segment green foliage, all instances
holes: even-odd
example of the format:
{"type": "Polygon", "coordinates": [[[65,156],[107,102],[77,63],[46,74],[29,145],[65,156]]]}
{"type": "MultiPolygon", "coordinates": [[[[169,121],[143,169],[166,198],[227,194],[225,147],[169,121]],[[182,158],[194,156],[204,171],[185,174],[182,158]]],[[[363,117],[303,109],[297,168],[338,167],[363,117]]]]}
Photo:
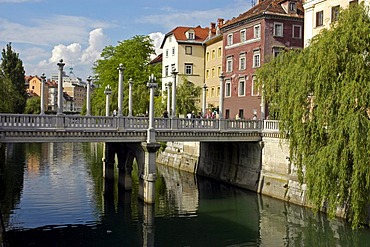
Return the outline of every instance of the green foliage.
{"type": "Polygon", "coordinates": [[[41,98],[36,96],[30,98],[28,98],[26,104],[25,110],[24,113],[27,114],[40,114],[40,112],[41,98]]]}
{"type": "Polygon", "coordinates": [[[179,85],[177,85],[177,91],[176,89],[177,97],[177,113],[180,114],[186,114],[193,111],[198,113],[199,109],[199,106],[198,108],[201,91],[201,87],[197,86],[193,83],[187,80],[187,79],[184,75],[181,79],[182,83],[179,85]]]}
{"type": "MultiPolygon", "coordinates": [[[[108,46],[103,49],[101,56],[102,58],[96,62],[93,69],[96,76],[94,83],[100,87],[94,90],[91,102],[93,115],[105,115],[105,98],[104,91],[106,86],[110,85],[112,90],[110,111],[117,109],[118,103],[118,74],[117,67],[122,63],[124,68],[123,95],[122,111],[123,115],[128,115],[128,82],[129,78],[132,78],[134,84],[132,93],[133,99],[133,115],[143,114],[148,110],[149,100],[149,91],[146,85],[147,84],[149,75],[153,73],[156,78],[161,78],[161,72],[160,67],[148,65],[150,59],[150,55],[155,53],[154,52],[152,41],[148,36],[134,36],[133,38],[119,42],[116,47],[108,46]]],[[[160,80],[156,82],[160,84],[160,80]]]]}
{"type": "Polygon", "coordinates": [[[265,98],[269,103],[270,111],[280,119],[280,129],[290,142],[291,161],[298,167],[298,174],[301,181],[307,184],[309,198],[317,209],[325,209],[332,215],[336,214],[337,207],[345,207],[350,210],[348,216],[352,222],[353,227],[358,227],[361,223],[365,222],[370,199],[370,94],[369,86],[370,78],[370,23],[369,10],[362,5],[341,12],[338,21],[332,25],[330,30],[325,30],[313,38],[309,47],[301,51],[292,51],[283,53],[258,70],[257,75],[263,84],[265,98]]]}
{"type": "Polygon", "coordinates": [[[19,59],[19,55],[12,51],[11,43],[7,44],[6,49],[3,48],[2,53],[2,60],[0,66],[0,99],[2,103],[0,106],[0,112],[19,113],[23,113],[26,104],[27,96],[25,88],[25,74],[22,60],[19,59]]]}

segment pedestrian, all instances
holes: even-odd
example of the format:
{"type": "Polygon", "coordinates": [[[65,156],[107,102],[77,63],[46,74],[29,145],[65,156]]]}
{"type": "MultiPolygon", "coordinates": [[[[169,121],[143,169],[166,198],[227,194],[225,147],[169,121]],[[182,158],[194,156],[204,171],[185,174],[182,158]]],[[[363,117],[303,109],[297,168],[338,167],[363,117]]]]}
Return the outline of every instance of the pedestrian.
{"type": "Polygon", "coordinates": [[[113,114],[114,117],[118,116],[117,115],[117,111],[118,110],[114,109],[113,114]]]}
{"type": "Polygon", "coordinates": [[[163,113],[163,117],[166,118],[168,118],[168,111],[166,109],[163,113]]]}

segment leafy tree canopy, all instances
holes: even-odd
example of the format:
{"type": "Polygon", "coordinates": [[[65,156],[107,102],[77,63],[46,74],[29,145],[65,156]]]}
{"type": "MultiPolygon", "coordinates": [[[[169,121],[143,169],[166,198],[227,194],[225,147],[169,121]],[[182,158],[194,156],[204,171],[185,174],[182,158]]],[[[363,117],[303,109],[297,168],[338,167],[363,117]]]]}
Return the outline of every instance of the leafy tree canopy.
{"type": "Polygon", "coordinates": [[[291,161],[298,167],[298,174],[301,181],[307,184],[309,198],[317,209],[325,209],[333,216],[339,206],[349,209],[348,216],[352,223],[353,227],[357,227],[366,220],[370,199],[370,93],[369,85],[370,81],[370,17],[368,8],[360,5],[341,11],[338,22],[333,23],[329,30],[323,30],[320,34],[313,38],[309,47],[299,51],[292,51],[284,53],[263,66],[257,73],[258,78],[263,82],[265,99],[269,103],[270,111],[280,119],[280,129],[290,142],[291,161]]]}
{"type": "Polygon", "coordinates": [[[26,105],[24,113],[27,114],[40,114],[40,112],[41,98],[37,96],[33,96],[33,97],[28,98],[26,102],[26,105]]]}
{"type": "MultiPolygon", "coordinates": [[[[130,39],[119,42],[117,46],[108,46],[103,49],[101,56],[102,58],[97,61],[96,62],[93,68],[96,78],[94,84],[98,85],[98,88],[94,90],[94,94],[92,98],[92,113],[95,115],[105,115],[105,98],[104,91],[106,86],[109,84],[112,90],[111,99],[111,112],[118,107],[118,78],[119,74],[117,69],[119,64],[123,64],[124,69],[123,96],[122,111],[123,115],[128,115],[128,81],[131,77],[133,81],[132,93],[133,97],[133,115],[142,114],[147,111],[149,103],[149,91],[146,86],[150,74],[154,74],[154,77],[161,78],[161,71],[159,66],[154,66],[148,65],[150,60],[150,55],[154,54],[154,48],[151,39],[147,36],[142,36],[138,35],[130,39]]],[[[160,84],[160,80],[156,81],[160,84]]]]}
{"type": "Polygon", "coordinates": [[[0,112],[19,113],[23,113],[26,104],[27,96],[25,88],[25,73],[22,60],[19,59],[19,55],[12,51],[11,42],[2,51],[2,57],[0,67],[0,99],[2,103],[0,106],[0,112]]]}
{"type": "Polygon", "coordinates": [[[193,112],[198,112],[199,110],[199,106],[198,108],[201,91],[201,87],[197,86],[186,78],[186,75],[181,78],[182,83],[179,85],[177,85],[177,113],[185,115],[190,112],[195,111],[193,112]]]}

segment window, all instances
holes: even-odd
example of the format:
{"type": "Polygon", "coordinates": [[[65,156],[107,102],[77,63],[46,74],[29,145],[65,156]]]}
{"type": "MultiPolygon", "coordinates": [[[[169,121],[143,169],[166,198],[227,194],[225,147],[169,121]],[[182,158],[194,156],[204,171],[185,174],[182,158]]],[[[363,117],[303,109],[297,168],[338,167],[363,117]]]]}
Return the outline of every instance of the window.
{"type": "Polygon", "coordinates": [[[169,42],[172,42],[172,36],[169,36],[169,42]]]}
{"type": "Polygon", "coordinates": [[[256,84],[256,76],[252,76],[252,96],[259,96],[259,90],[255,84],[256,84]]]}
{"type": "Polygon", "coordinates": [[[169,53],[169,51],[170,50],[166,49],[165,54],[166,57],[168,57],[169,53]]]}
{"type": "Polygon", "coordinates": [[[273,56],[276,57],[281,53],[282,49],[283,48],[275,48],[277,47],[273,48],[273,56]]]}
{"type": "Polygon", "coordinates": [[[289,5],[289,11],[292,12],[296,12],[296,3],[294,2],[290,2],[289,5]]]}
{"type": "Polygon", "coordinates": [[[243,109],[239,109],[239,113],[238,111],[239,117],[240,119],[244,119],[244,110],[243,109]]]}
{"type": "Polygon", "coordinates": [[[175,53],[175,47],[172,47],[172,54],[174,57],[175,53]]]}
{"type": "Polygon", "coordinates": [[[216,77],[215,76],[215,68],[213,66],[212,71],[212,78],[216,77]]]}
{"type": "Polygon", "coordinates": [[[187,33],[187,38],[190,40],[194,40],[195,38],[195,34],[193,30],[189,31],[187,33]]]}
{"type": "Polygon", "coordinates": [[[209,79],[209,69],[207,69],[206,72],[206,78],[209,79]]]}
{"type": "Polygon", "coordinates": [[[188,55],[192,55],[192,46],[185,46],[185,54],[188,55]]]}
{"type": "Polygon", "coordinates": [[[165,76],[168,76],[169,74],[169,66],[165,66],[165,76]]]}
{"type": "Polygon", "coordinates": [[[225,114],[225,119],[229,119],[230,117],[230,110],[228,109],[226,109],[225,114]]]}
{"type": "Polygon", "coordinates": [[[221,66],[218,66],[217,68],[217,72],[218,78],[221,74],[221,66]]]}
{"type": "Polygon", "coordinates": [[[227,72],[232,72],[233,64],[233,58],[234,57],[231,56],[227,57],[226,65],[228,67],[226,68],[227,72]]]}
{"type": "Polygon", "coordinates": [[[245,80],[244,78],[240,78],[239,81],[238,92],[238,96],[245,96],[245,80]]]}
{"type": "Polygon", "coordinates": [[[231,95],[231,82],[230,80],[226,80],[225,83],[225,97],[230,97],[231,95]]]}
{"type": "Polygon", "coordinates": [[[221,57],[222,55],[222,48],[220,47],[218,47],[218,57],[221,57]]]}
{"type": "Polygon", "coordinates": [[[206,56],[206,60],[209,61],[209,57],[211,56],[209,56],[210,54],[207,50],[206,56]]]}
{"type": "Polygon", "coordinates": [[[216,94],[217,92],[217,97],[221,96],[220,95],[220,86],[217,87],[217,91],[216,94]]]}
{"type": "Polygon", "coordinates": [[[208,99],[209,95],[209,89],[207,87],[206,92],[206,96],[208,99]]]}
{"type": "Polygon", "coordinates": [[[246,40],[246,30],[244,29],[245,30],[241,30],[240,33],[240,42],[245,42],[246,40]]]}
{"type": "Polygon", "coordinates": [[[215,59],[216,55],[216,52],[213,48],[212,52],[212,56],[211,54],[212,59],[215,59]]]}
{"type": "Polygon", "coordinates": [[[349,2],[349,6],[351,7],[357,5],[358,4],[358,0],[353,0],[349,2]]]}
{"type": "Polygon", "coordinates": [[[258,50],[259,51],[254,51],[253,58],[253,67],[255,67],[253,68],[260,67],[260,51],[258,50]]]}
{"type": "Polygon", "coordinates": [[[254,25],[254,38],[260,38],[260,25],[256,25],[255,27],[254,25]]]}
{"type": "Polygon", "coordinates": [[[171,64],[171,71],[173,71],[177,68],[175,68],[175,64],[171,64]]]}
{"type": "Polygon", "coordinates": [[[241,53],[243,54],[240,54],[239,61],[239,70],[245,70],[246,68],[246,57],[245,53],[241,53]]]}
{"type": "Polygon", "coordinates": [[[229,46],[233,44],[233,34],[228,34],[227,39],[227,45],[229,46]]]}
{"type": "Polygon", "coordinates": [[[302,36],[301,28],[303,28],[299,25],[293,25],[292,28],[292,36],[293,38],[297,38],[301,39],[301,34],[302,36]]]}
{"type": "Polygon", "coordinates": [[[318,11],[320,12],[316,12],[316,27],[322,26],[323,24],[323,11],[318,11]]]}
{"type": "Polygon", "coordinates": [[[332,7],[331,12],[331,21],[334,22],[338,21],[339,14],[340,8],[339,4],[338,6],[336,6],[332,7]]]}
{"type": "Polygon", "coordinates": [[[283,24],[281,23],[274,23],[274,36],[281,37],[283,37],[283,24]]]}
{"type": "Polygon", "coordinates": [[[185,74],[188,75],[192,75],[193,73],[193,64],[185,64],[185,74]]]}
{"type": "Polygon", "coordinates": [[[211,97],[212,97],[216,96],[214,95],[215,91],[215,88],[213,86],[211,89],[211,97]]]}

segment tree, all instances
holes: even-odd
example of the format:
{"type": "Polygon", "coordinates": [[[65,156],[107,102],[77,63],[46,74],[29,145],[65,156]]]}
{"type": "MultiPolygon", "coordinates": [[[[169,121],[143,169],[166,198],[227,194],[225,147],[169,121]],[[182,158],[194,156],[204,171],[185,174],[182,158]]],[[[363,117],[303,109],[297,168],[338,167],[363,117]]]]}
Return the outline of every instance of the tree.
{"type": "Polygon", "coordinates": [[[19,59],[19,55],[12,51],[11,42],[5,47],[7,48],[2,50],[2,61],[0,67],[0,76],[1,96],[0,94],[1,101],[5,103],[0,108],[1,112],[23,113],[26,103],[27,98],[27,94],[25,88],[25,73],[22,60],[19,59]]]}
{"type": "Polygon", "coordinates": [[[282,132],[290,141],[290,159],[297,167],[300,181],[307,184],[308,196],[316,209],[323,209],[328,211],[330,215],[334,215],[338,207],[345,207],[348,217],[352,222],[354,228],[365,222],[370,200],[370,92],[369,88],[370,76],[370,20],[368,8],[361,5],[341,11],[338,21],[332,24],[331,29],[323,31],[313,39],[309,47],[301,51],[292,51],[281,54],[256,72],[259,79],[263,84],[264,94],[271,111],[277,115],[280,121],[280,128],[282,132]]]}
{"type": "Polygon", "coordinates": [[[180,81],[184,82],[179,85],[177,85],[177,91],[176,89],[177,97],[177,110],[178,114],[183,114],[185,115],[190,112],[195,111],[193,112],[198,112],[200,108],[196,106],[200,105],[196,102],[199,102],[201,90],[201,87],[197,86],[193,83],[189,81],[188,80],[184,75],[180,81]]]}
{"type": "MultiPolygon", "coordinates": [[[[149,91],[146,84],[147,84],[149,75],[153,73],[156,78],[161,78],[161,72],[159,67],[149,66],[150,55],[154,53],[154,48],[151,39],[147,36],[134,36],[133,38],[119,42],[117,46],[108,46],[103,49],[101,56],[102,58],[96,61],[93,69],[96,76],[94,83],[99,86],[94,92],[92,99],[92,113],[96,115],[105,115],[105,98],[104,91],[106,86],[110,85],[112,89],[111,102],[111,112],[118,104],[118,74],[117,68],[122,62],[124,69],[124,79],[122,111],[124,115],[128,115],[128,81],[131,77],[133,81],[133,115],[143,114],[148,110],[149,100],[149,91]]],[[[160,80],[156,81],[160,84],[160,80]]]]}
{"type": "Polygon", "coordinates": [[[26,114],[40,114],[41,110],[40,109],[41,102],[41,98],[37,96],[33,96],[28,99],[27,98],[26,105],[24,112],[26,114]]]}

